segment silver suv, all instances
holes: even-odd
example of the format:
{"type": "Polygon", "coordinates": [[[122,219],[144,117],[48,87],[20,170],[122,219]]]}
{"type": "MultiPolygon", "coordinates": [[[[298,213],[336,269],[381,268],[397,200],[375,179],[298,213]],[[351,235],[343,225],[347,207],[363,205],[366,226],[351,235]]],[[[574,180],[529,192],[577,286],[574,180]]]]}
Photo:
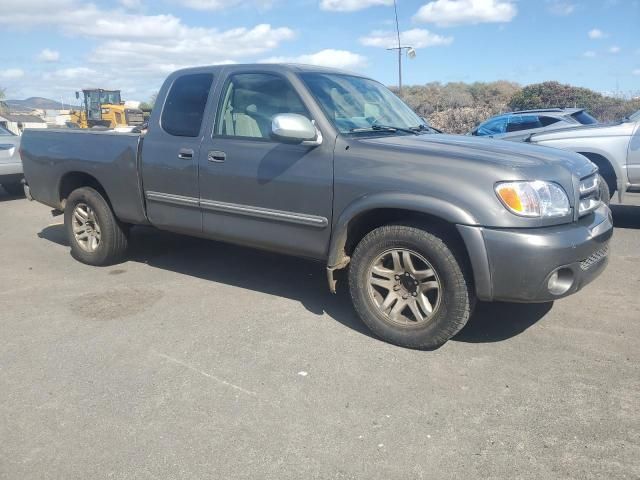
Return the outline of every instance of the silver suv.
{"type": "Polygon", "coordinates": [[[470,135],[505,139],[515,141],[522,141],[531,134],[552,130],[575,127],[582,125],[592,125],[599,122],[583,109],[575,108],[552,108],[546,109],[517,111],[499,115],[491,118],[482,123],[473,130],[470,135]]]}
{"type": "Polygon", "coordinates": [[[11,195],[23,195],[23,189],[21,182],[23,176],[23,170],[19,151],[20,143],[20,137],[14,134],[0,125],[0,183],[7,193],[11,195]]]}

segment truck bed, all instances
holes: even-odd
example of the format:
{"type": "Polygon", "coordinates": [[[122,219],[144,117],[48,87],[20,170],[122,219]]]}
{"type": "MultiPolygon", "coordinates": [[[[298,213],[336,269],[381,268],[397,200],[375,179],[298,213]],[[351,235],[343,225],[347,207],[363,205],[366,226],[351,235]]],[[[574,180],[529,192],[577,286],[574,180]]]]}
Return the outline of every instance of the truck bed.
{"type": "Polygon", "coordinates": [[[141,138],[139,134],[89,130],[59,129],[31,129],[24,132],[22,140],[21,151],[25,177],[33,198],[56,209],[62,209],[61,188],[75,176],[87,175],[94,178],[102,185],[117,216],[120,220],[131,223],[147,223],[141,188],[138,165],[141,138]]]}

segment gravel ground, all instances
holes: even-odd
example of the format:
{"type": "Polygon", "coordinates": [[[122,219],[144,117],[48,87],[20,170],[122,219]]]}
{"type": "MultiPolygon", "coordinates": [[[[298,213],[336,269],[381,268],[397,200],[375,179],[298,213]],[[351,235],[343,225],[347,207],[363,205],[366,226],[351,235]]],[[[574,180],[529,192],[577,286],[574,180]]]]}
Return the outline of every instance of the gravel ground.
{"type": "Polygon", "coordinates": [[[597,281],[569,299],[543,305],[481,304],[465,329],[442,348],[429,352],[402,349],[374,339],[354,314],[344,289],[337,295],[328,294],[323,266],[311,262],[145,229],[135,229],[130,261],[110,268],[87,267],[71,259],[59,217],[52,218],[47,207],[0,195],[0,479],[143,479],[147,478],[296,479],[469,479],[640,478],[640,195],[630,195],[628,205],[614,206],[615,231],[609,267],[597,281]]]}

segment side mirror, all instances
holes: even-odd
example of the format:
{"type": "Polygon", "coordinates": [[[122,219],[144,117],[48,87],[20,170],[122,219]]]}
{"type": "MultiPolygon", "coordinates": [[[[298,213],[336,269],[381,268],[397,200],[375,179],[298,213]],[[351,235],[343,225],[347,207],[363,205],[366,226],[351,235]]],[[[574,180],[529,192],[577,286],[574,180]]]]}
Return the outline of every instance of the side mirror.
{"type": "Polygon", "coordinates": [[[275,115],[272,120],[271,133],[274,138],[287,142],[296,143],[300,143],[304,145],[320,145],[322,142],[322,136],[320,132],[310,120],[302,115],[289,113],[275,115]]]}
{"type": "Polygon", "coordinates": [[[79,93],[77,90],[75,93],[75,98],[78,99],[79,99],[79,93]]]}

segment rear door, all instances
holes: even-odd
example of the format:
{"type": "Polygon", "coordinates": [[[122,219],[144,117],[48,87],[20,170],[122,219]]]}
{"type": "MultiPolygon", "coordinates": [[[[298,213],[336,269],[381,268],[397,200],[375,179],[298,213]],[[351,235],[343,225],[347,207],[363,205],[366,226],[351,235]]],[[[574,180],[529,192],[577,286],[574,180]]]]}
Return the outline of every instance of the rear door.
{"type": "Polygon", "coordinates": [[[197,233],[202,232],[202,216],[199,208],[198,161],[204,129],[203,125],[206,111],[211,108],[211,91],[215,80],[212,72],[181,74],[168,83],[168,92],[164,98],[161,91],[159,97],[166,99],[164,105],[155,108],[162,108],[161,114],[150,128],[143,142],[142,163],[142,175],[149,219],[153,225],[162,228],[197,233]]]}
{"type": "Polygon", "coordinates": [[[210,237],[267,249],[284,250],[295,255],[317,258],[325,258],[330,235],[333,189],[333,150],[336,138],[325,138],[320,146],[286,143],[271,138],[271,123],[274,116],[280,113],[297,113],[313,120],[308,103],[303,100],[291,82],[298,80],[273,71],[262,71],[233,69],[221,88],[213,135],[204,139],[200,155],[200,203],[203,214],[203,231],[210,237]]]}

